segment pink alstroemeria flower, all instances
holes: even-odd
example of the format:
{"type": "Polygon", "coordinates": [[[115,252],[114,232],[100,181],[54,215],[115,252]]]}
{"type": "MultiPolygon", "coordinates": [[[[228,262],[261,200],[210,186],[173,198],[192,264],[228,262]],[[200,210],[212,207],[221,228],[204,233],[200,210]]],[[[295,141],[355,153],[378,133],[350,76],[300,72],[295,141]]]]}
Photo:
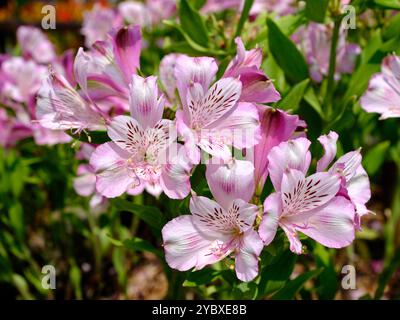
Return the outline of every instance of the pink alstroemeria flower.
{"type": "Polygon", "coordinates": [[[114,98],[119,97],[127,102],[129,97],[129,85],[132,76],[140,66],[141,38],[140,26],[130,26],[115,30],[109,34],[107,41],[98,41],[94,43],[89,52],[85,52],[82,47],[79,49],[74,63],[74,71],[76,80],[83,92],[90,100],[97,101],[110,97],[114,98]]]}
{"type": "Polygon", "coordinates": [[[302,254],[302,247],[298,237],[298,232],[302,232],[313,239],[328,247],[339,248],[349,245],[353,240],[355,235],[355,229],[360,227],[360,216],[366,213],[365,204],[369,198],[370,191],[368,179],[361,165],[361,156],[358,151],[349,152],[337,160],[327,172],[323,172],[336,155],[336,146],[337,134],[332,132],[325,136],[321,136],[319,140],[324,148],[325,154],[317,163],[317,173],[306,177],[311,161],[311,155],[309,151],[310,141],[305,138],[300,138],[282,143],[271,150],[268,157],[270,178],[277,192],[270,195],[264,202],[264,215],[259,230],[260,235],[267,246],[274,239],[278,226],[284,230],[290,242],[290,249],[297,254],[302,254]]]}
{"type": "Polygon", "coordinates": [[[214,59],[209,57],[191,58],[182,54],[178,58],[175,68],[175,76],[178,90],[183,109],[176,112],[178,132],[185,138],[185,147],[191,162],[197,165],[200,161],[200,149],[213,156],[227,160],[233,156],[229,145],[240,149],[254,146],[259,140],[259,122],[256,106],[250,103],[239,102],[242,85],[239,80],[231,77],[222,78],[210,87],[215,77],[218,68],[214,59]]]}
{"type": "Polygon", "coordinates": [[[91,104],[84,100],[81,96],[67,81],[61,74],[51,73],[43,82],[41,87],[37,95],[36,116],[37,120],[43,127],[56,130],[64,130],[73,129],[79,132],[86,129],[93,130],[103,130],[106,122],[105,115],[96,106],[91,104]]]}
{"type": "Polygon", "coordinates": [[[263,244],[258,234],[252,227],[258,212],[258,207],[248,203],[254,191],[253,168],[251,162],[234,160],[227,165],[208,165],[206,175],[211,190],[216,201],[201,196],[193,195],[190,202],[191,215],[184,215],[176,218],[166,224],[162,230],[163,243],[165,251],[166,260],[170,267],[183,271],[192,269],[199,270],[205,266],[221,260],[231,254],[235,255],[235,266],[237,277],[243,281],[251,281],[258,275],[258,257],[261,252],[263,244]]]}
{"type": "Polygon", "coordinates": [[[237,54],[228,66],[222,78],[230,77],[237,78],[241,81],[242,85],[241,95],[239,100],[244,102],[265,103],[270,103],[278,101],[281,97],[279,93],[275,88],[272,82],[260,68],[262,61],[262,50],[258,48],[247,51],[242,41],[238,36],[235,40],[237,47],[237,54]]]}
{"type": "Polygon", "coordinates": [[[92,10],[84,12],[83,25],[81,31],[85,38],[85,43],[86,47],[90,47],[97,41],[105,41],[107,38],[109,32],[115,28],[120,27],[123,23],[123,19],[115,9],[106,8],[99,4],[95,4],[92,10]]]}
{"type": "Polygon", "coordinates": [[[161,61],[159,68],[159,72],[160,80],[163,86],[168,97],[169,102],[175,102],[175,92],[177,88],[176,80],[175,75],[175,68],[177,61],[182,54],[170,53],[172,54],[165,55],[161,61]]]}
{"type": "MultiPolygon", "coordinates": [[[[91,165],[87,164],[79,164],[77,171],[77,177],[73,181],[73,186],[77,194],[83,197],[87,197],[91,196],[89,204],[91,209],[96,212],[103,211],[106,207],[108,203],[107,199],[100,194],[96,190],[96,176],[95,171],[91,165]]],[[[89,161],[91,156],[95,149],[95,147],[87,143],[83,143],[80,150],[77,155],[84,160],[89,161]]]]}
{"type": "Polygon", "coordinates": [[[17,30],[17,39],[19,44],[21,48],[23,57],[27,59],[32,59],[36,62],[42,64],[50,63],[55,60],[56,56],[55,50],[53,44],[49,40],[45,34],[38,28],[30,26],[20,26],[17,30]]]}
{"type": "Polygon", "coordinates": [[[190,191],[190,184],[189,177],[191,168],[175,141],[176,135],[172,121],[162,119],[164,104],[164,98],[158,96],[157,77],[143,78],[133,74],[130,89],[130,116],[116,116],[107,127],[107,132],[112,141],[99,146],[92,155],[90,162],[96,172],[97,177],[96,186],[97,191],[103,195],[110,198],[119,196],[128,191],[133,194],[141,192],[146,186],[146,190],[151,192],[155,189],[164,191],[171,198],[185,198],[190,191]]]}
{"type": "Polygon", "coordinates": [[[12,57],[2,62],[0,71],[2,80],[1,93],[2,98],[8,98],[20,103],[28,103],[34,96],[40,87],[42,81],[45,76],[47,71],[46,67],[39,65],[31,60],[26,60],[21,57],[12,57]]]}
{"type": "MultiPolygon", "coordinates": [[[[333,29],[332,25],[325,25],[312,22],[306,26],[299,28],[292,38],[302,50],[309,65],[310,74],[312,79],[317,82],[321,82],[328,73],[329,69],[329,64],[331,41],[333,29]]],[[[342,28],[340,35],[337,50],[337,65],[335,77],[340,78],[341,74],[350,74],[354,69],[357,56],[361,53],[361,49],[357,44],[351,43],[346,43],[346,31],[342,28]]]]}
{"type": "Polygon", "coordinates": [[[250,11],[250,16],[258,15],[259,14],[265,12],[273,13],[279,16],[282,16],[290,14],[295,12],[296,10],[296,1],[294,0],[255,0],[250,11]]]}
{"type": "Polygon", "coordinates": [[[268,155],[271,149],[283,142],[293,138],[297,128],[302,128],[306,126],[305,122],[299,119],[298,115],[291,115],[281,110],[272,108],[265,106],[257,105],[259,113],[261,138],[259,143],[252,150],[248,150],[248,160],[252,159],[255,168],[255,172],[254,176],[256,185],[257,195],[261,194],[263,188],[268,174],[268,155]]]}
{"type": "Polygon", "coordinates": [[[381,114],[381,119],[385,119],[395,117],[400,117],[400,57],[395,55],[390,55],[383,60],[381,73],[375,74],[370,80],[368,89],[364,95],[361,98],[360,102],[363,109],[368,112],[375,112],[381,114]]]}

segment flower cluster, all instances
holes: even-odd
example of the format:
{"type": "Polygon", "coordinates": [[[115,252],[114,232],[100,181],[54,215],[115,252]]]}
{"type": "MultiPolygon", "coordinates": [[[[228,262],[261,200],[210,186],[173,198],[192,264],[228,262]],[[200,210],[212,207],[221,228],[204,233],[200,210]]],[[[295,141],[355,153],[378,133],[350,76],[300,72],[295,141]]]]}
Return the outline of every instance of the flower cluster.
{"type": "Polygon", "coordinates": [[[330,248],[340,248],[351,244],[360,225],[360,218],[369,212],[365,205],[370,197],[369,179],[361,164],[360,150],[347,153],[331,164],[336,156],[338,136],[334,131],[318,139],[324,150],[324,156],[317,162],[316,173],[309,174],[311,165],[310,142],[306,136],[306,123],[297,116],[264,105],[280,101],[280,94],[261,68],[262,52],[259,48],[246,50],[240,38],[236,39],[237,53],[218,79],[218,62],[212,57],[191,57],[181,54],[166,55],[160,65],[160,80],[165,93],[160,89],[157,76],[140,76],[141,31],[139,26],[129,26],[115,30],[104,40],[94,42],[89,51],[79,50],[74,61],[72,82],[55,68],[44,81],[39,91],[36,110],[37,119],[43,127],[58,130],[72,130],[78,134],[95,130],[106,130],[110,141],[97,146],[85,154],[90,155],[90,165],[80,167],[80,176],[75,181],[76,190],[83,195],[94,195],[92,199],[94,203],[126,194],[137,195],[145,190],[157,197],[163,192],[171,199],[182,199],[190,195],[190,215],[179,216],[166,224],[162,231],[166,260],[171,267],[180,270],[199,269],[230,256],[234,256],[237,278],[248,282],[258,275],[258,257],[264,247],[272,242],[279,226],[286,233],[293,253],[301,254],[303,250],[298,233],[302,233],[330,248]],[[206,164],[206,177],[213,199],[198,195],[191,188],[190,177],[195,167],[201,163],[206,164]],[[261,206],[259,202],[268,175],[275,189],[261,206]]]}
{"type": "Polygon", "coordinates": [[[0,55],[0,102],[5,108],[0,110],[0,130],[2,134],[0,138],[0,145],[8,147],[12,146],[22,139],[33,136],[37,145],[51,145],[59,143],[65,143],[71,141],[70,136],[61,131],[48,130],[39,125],[36,121],[36,108],[35,97],[41,85],[41,81],[47,75],[47,65],[51,64],[54,70],[68,78],[73,84],[72,69],[73,55],[72,51],[66,51],[62,56],[57,56],[53,46],[49,40],[41,30],[33,27],[25,26],[20,26],[17,31],[17,37],[18,43],[21,49],[21,56],[13,56],[6,54],[0,55]]]}

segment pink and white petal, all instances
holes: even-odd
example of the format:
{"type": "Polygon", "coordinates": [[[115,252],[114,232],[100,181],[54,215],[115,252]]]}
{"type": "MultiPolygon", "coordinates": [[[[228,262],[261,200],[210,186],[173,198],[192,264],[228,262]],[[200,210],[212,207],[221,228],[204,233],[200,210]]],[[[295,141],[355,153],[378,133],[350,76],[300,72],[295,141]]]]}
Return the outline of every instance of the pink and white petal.
{"type": "Polygon", "coordinates": [[[201,128],[206,128],[210,129],[214,127],[213,124],[218,120],[232,112],[237,105],[241,92],[241,88],[242,86],[240,81],[234,78],[223,78],[215,83],[207,92],[201,101],[191,101],[188,106],[191,116],[191,122],[192,126],[197,126],[201,128]]]}
{"type": "Polygon", "coordinates": [[[131,116],[139,122],[143,129],[153,126],[162,119],[162,116],[164,108],[164,99],[158,97],[158,93],[157,78],[153,76],[143,78],[137,75],[133,75],[131,79],[130,90],[130,108],[131,116]]]}
{"type": "Polygon", "coordinates": [[[206,178],[211,191],[214,197],[220,205],[221,204],[225,209],[229,208],[235,199],[241,199],[247,202],[249,202],[253,195],[255,187],[254,182],[254,167],[252,163],[248,161],[237,160],[233,160],[229,163],[220,165],[214,164],[207,165],[206,170],[206,178]]]}
{"type": "Polygon", "coordinates": [[[132,177],[127,167],[125,166],[115,166],[97,173],[96,176],[97,177],[96,184],[96,190],[102,195],[108,198],[114,198],[120,196],[133,186],[137,184],[139,180],[135,177],[132,177]]]}
{"type": "Polygon", "coordinates": [[[129,25],[131,26],[123,27],[112,34],[113,46],[115,59],[120,69],[124,73],[126,84],[130,81],[132,75],[135,74],[140,65],[141,41],[142,39],[140,26],[136,25],[129,25]]]}
{"type": "Polygon", "coordinates": [[[265,246],[269,245],[275,237],[278,228],[279,222],[280,217],[282,213],[282,203],[281,194],[278,192],[270,195],[265,199],[264,204],[264,214],[261,222],[259,228],[259,234],[264,243],[265,246]]]}
{"type": "Polygon", "coordinates": [[[188,88],[191,83],[199,83],[202,87],[205,93],[214,79],[217,72],[218,68],[217,64],[214,58],[208,57],[194,57],[194,58],[184,55],[180,55],[177,59],[175,67],[175,79],[177,79],[177,86],[181,100],[185,105],[187,94],[188,88]]]}
{"type": "MultiPolygon", "coordinates": [[[[351,200],[355,207],[358,218],[360,218],[364,215],[371,212],[366,208],[366,203],[370,200],[371,196],[371,192],[369,178],[364,168],[360,165],[357,169],[355,174],[347,183],[346,187],[348,194],[351,200]]],[[[357,222],[356,227],[358,230],[360,227],[360,221],[357,222]]]]}
{"type": "Polygon", "coordinates": [[[329,248],[341,248],[351,244],[355,237],[355,230],[354,226],[355,212],[353,204],[348,200],[340,196],[335,198],[324,207],[315,209],[306,221],[301,225],[296,221],[292,221],[297,225],[296,229],[300,231],[316,241],[329,248]]]}
{"type": "Polygon", "coordinates": [[[323,172],[316,173],[306,178],[304,176],[304,172],[293,169],[285,171],[282,181],[281,190],[284,215],[295,215],[301,212],[307,212],[323,205],[330,201],[338,193],[341,184],[341,180],[339,175],[323,172]]]}
{"type": "Polygon", "coordinates": [[[324,149],[324,154],[322,158],[317,162],[317,171],[324,171],[329,165],[335,157],[336,155],[337,149],[337,145],[336,145],[338,138],[338,134],[335,132],[331,131],[328,135],[323,135],[318,138],[318,140],[322,145],[324,149]]]}
{"type": "Polygon", "coordinates": [[[290,245],[290,250],[294,253],[299,255],[303,253],[303,249],[301,241],[299,239],[298,234],[296,230],[293,226],[281,223],[280,225],[281,227],[284,231],[289,241],[290,245]]]}
{"type": "Polygon", "coordinates": [[[165,252],[165,257],[167,262],[170,267],[181,271],[186,271],[196,267],[205,266],[203,265],[215,262],[219,260],[213,255],[211,250],[214,239],[209,238],[198,232],[198,231],[193,222],[193,217],[189,215],[185,215],[176,218],[167,223],[162,230],[163,245],[165,252]]]}
{"type": "Polygon", "coordinates": [[[248,230],[253,227],[254,222],[259,211],[257,206],[241,199],[237,199],[232,202],[231,206],[228,211],[228,214],[232,220],[232,223],[236,223],[237,228],[239,228],[240,232],[244,232],[248,230]]]}
{"type": "MultiPolygon", "coordinates": [[[[205,152],[213,156],[214,157],[221,159],[225,162],[231,161],[232,157],[233,151],[231,147],[227,145],[222,141],[217,141],[213,140],[213,134],[209,134],[209,135],[205,137],[201,137],[199,142],[197,145],[205,152]]],[[[191,159],[196,159],[197,155],[196,153],[193,153],[191,159]]],[[[197,151],[193,150],[191,151],[195,152],[197,151]]]]}
{"type": "Polygon", "coordinates": [[[129,116],[120,115],[112,119],[112,121],[107,127],[107,132],[109,137],[121,148],[130,152],[134,154],[138,152],[143,146],[145,139],[145,135],[141,126],[135,119],[129,116]]]}
{"type": "Polygon", "coordinates": [[[164,87],[167,94],[170,99],[173,99],[175,95],[176,86],[175,69],[176,62],[180,54],[170,53],[172,54],[165,55],[162,60],[161,60],[159,69],[160,79],[163,86],[164,87]]]}
{"type": "Polygon", "coordinates": [[[236,225],[232,224],[232,217],[228,216],[228,212],[223,208],[216,202],[212,200],[205,197],[194,195],[190,200],[190,211],[193,217],[193,222],[197,229],[201,232],[208,235],[213,238],[218,240],[225,241],[231,239],[235,230],[236,225]]]}
{"type": "Polygon", "coordinates": [[[236,274],[239,280],[248,282],[252,280],[257,277],[258,273],[258,258],[261,252],[263,247],[263,243],[258,234],[255,230],[251,229],[244,233],[240,240],[240,244],[239,251],[235,257],[235,266],[236,274]]]}
{"type": "Polygon", "coordinates": [[[281,184],[284,172],[288,169],[297,169],[305,174],[308,170],[311,160],[311,155],[309,151],[309,147],[311,143],[307,138],[299,138],[297,139],[283,142],[271,149],[268,158],[269,163],[268,168],[271,180],[276,191],[280,191],[281,187],[281,184]]]}
{"type": "Polygon", "coordinates": [[[329,170],[329,172],[334,173],[338,171],[341,172],[347,182],[355,175],[357,170],[361,164],[362,158],[360,151],[361,150],[355,150],[357,151],[352,151],[345,154],[338,159],[332,166],[329,170]]]}
{"type": "Polygon", "coordinates": [[[97,179],[96,182],[96,190],[105,197],[111,198],[116,197],[121,195],[133,186],[138,184],[138,180],[129,170],[127,164],[127,159],[129,158],[129,154],[112,142],[109,142],[101,145],[93,152],[90,161],[90,163],[95,170],[97,179]]]}
{"type": "Polygon", "coordinates": [[[94,193],[95,189],[96,181],[96,175],[92,173],[87,173],[76,177],[73,181],[73,186],[77,194],[81,196],[86,197],[94,193]]]}
{"type": "MultiPolygon", "coordinates": [[[[162,172],[160,182],[162,188],[164,192],[169,198],[176,199],[183,199],[189,194],[190,190],[190,177],[191,165],[185,154],[181,154],[185,151],[183,147],[176,144],[177,153],[169,158],[170,163],[164,164],[162,168],[162,172]]],[[[168,149],[172,151],[172,148],[168,149]]]]}
{"type": "Polygon", "coordinates": [[[140,182],[136,184],[130,188],[128,189],[126,193],[130,195],[135,196],[141,194],[142,194],[145,189],[145,182],[141,181],[140,182]]]}
{"type": "Polygon", "coordinates": [[[152,183],[147,183],[146,182],[145,187],[146,192],[153,196],[153,197],[158,198],[161,194],[163,191],[163,189],[160,184],[152,183]]]}
{"type": "Polygon", "coordinates": [[[213,124],[216,127],[224,134],[226,131],[226,140],[231,141],[234,147],[239,149],[250,148],[258,144],[261,138],[259,117],[257,107],[251,103],[239,102],[237,108],[230,114],[213,124]]]}
{"type": "Polygon", "coordinates": [[[264,186],[265,181],[268,174],[268,156],[271,149],[275,146],[279,145],[281,142],[289,140],[293,135],[297,128],[297,127],[302,126],[298,116],[291,115],[278,109],[275,109],[265,106],[258,105],[258,109],[260,121],[261,140],[254,148],[255,181],[258,186],[264,186]]]}
{"type": "Polygon", "coordinates": [[[240,99],[240,101],[259,103],[270,103],[275,102],[281,99],[281,95],[276,89],[272,81],[267,77],[263,71],[258,69],[254,67],[246,67],[240,69],[240,80],[242,83],[242,93],[240,99]]]}
{"type": "Polygon", "coordinates": [[[383,74],[376,74],[370,80],[368,89],[365,94],[361,97],[360,102],[363,109],[367,112],[373,112],[381,114],[381,119],[385,119],[393,117],[400,117],[400,95],[399,91],[400,89],[400,85],[397,86],[397,88],[392,86],[388,81],[391,81],[383,74]]]}
{"type": "Polygon", "coordinates": [[[121,166],[125,164],[131,155],[127,152],[119,147],[113,142],[108,142],[99,146],[95,149],[91,155],[90,160],[90,164],[96,172],[102,171],[115,166],[121,166]]]}

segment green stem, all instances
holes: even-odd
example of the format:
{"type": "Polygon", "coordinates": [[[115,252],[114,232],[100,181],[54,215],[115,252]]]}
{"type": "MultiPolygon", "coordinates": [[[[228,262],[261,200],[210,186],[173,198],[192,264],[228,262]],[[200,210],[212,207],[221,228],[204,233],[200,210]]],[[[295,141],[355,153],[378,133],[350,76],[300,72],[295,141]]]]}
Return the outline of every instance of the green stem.
{"type": "Polygon", "coordinates": [[[327,119],[330,119],[333,110],[332,110],[335,82],[336,61],[337,57],[337,49],[340,31],[341,22],[343,17],[341,15],[334,18],[334,26],[331,43],[329,63],[328,80],[327,89],[323,105],[326,111],[327,115],[327,119]]]}
{"type": "Polygon", "coordinates": [[[92,213],[88,210],[88,220],[89,226],[91,233],[91,239],[93,244],[94,256],[94,260],[95,274],[98,279],[101,279],[101,253],[100,240],[98,236],[96,223],[92,213]]]}
{"type": "Polygon", "coordinates": [[[235,38],[239,36],[240,36],[241,33],[245,23],[247,19],[251,8],[253,4],[254,0],[246,0],[244,4],[242,12],[237,26],[236,31],[233,38],[232,39],[230,45],[230,49],[234,44],[235,38]]]}

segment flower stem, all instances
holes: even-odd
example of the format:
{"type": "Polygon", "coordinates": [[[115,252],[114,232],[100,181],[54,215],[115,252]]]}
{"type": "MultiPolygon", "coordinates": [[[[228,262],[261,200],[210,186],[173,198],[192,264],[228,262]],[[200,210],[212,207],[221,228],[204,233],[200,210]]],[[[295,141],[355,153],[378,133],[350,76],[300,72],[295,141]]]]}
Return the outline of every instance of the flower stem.
{"type": "Polygon", "coordinates": [[[327,89],[323,105],[324,105],[326,111],[327,119],[330,119],[332,115],[332,109],[335,85],[335,73],[336,69],[337,49],[341,24],[343,16],[341,15],[334,17],[334,25],[331,43],[329,63],[328,80],[327,89]]]}

